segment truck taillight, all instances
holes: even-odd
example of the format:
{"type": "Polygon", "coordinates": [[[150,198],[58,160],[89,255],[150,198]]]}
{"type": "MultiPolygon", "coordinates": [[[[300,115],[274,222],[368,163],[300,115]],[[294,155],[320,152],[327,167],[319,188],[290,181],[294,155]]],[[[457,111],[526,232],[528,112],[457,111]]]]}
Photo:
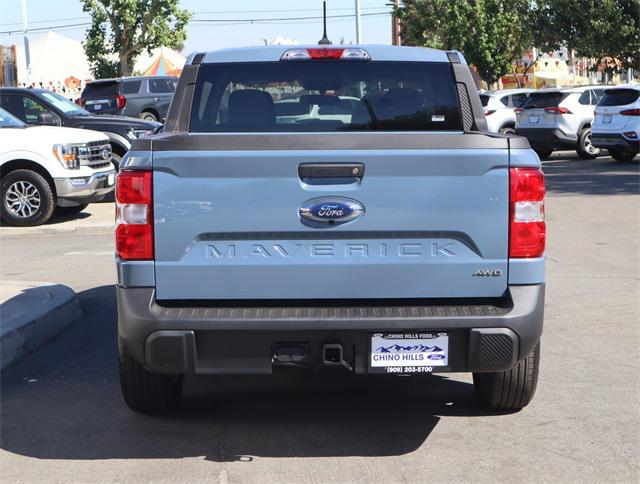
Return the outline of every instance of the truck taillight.
{"type": "Polygon", "coordinates": [[[126,97],[122,95],[118,95],[116,98],[116,105],[117,109],[123,109],[126,105],[126,97]]]}
{"type": "Polygon", "coordinates": [[[153,200],[152,191],[152,171],[120,171],[117,177],[116,188],[116,255],[125,260],[152,260],[154,256],[152,204],[153,200]]]}
{"type": "Polygon", "coordinates": [[[543,172],[537,168],[510,168],[510,213],[509,258],[530,258],[541,257],[544,253],[545,248],[546,230],[544,206],[545,184],[543,172]]]}

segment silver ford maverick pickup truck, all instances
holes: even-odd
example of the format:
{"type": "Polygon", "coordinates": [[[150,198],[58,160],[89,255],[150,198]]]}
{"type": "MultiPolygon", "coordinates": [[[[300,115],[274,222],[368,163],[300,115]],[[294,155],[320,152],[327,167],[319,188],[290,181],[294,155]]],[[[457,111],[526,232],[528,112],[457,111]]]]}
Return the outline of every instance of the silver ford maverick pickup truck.
{"type": "Polygon", "coordinates": [[[361,45],[357,46],[273,46],[223,50],[190,56],[181,77],[162,133],[136,141],[122,162],[117,181],[117,244],[119,365],[124,399],[133,410],[146,413],[169,411],[180,402],[183,374],[270,374],[277,365],[360,374],[416,375],[415,384],[423,382],[419,375],[443,372],[472,372],[480,403],[494,409],[520,409],[528,404],[536,391],[544,307],[545,187],[539,159],[524,138],[487,132],[481,103],[463,54],[421,48],[361,45]]]}

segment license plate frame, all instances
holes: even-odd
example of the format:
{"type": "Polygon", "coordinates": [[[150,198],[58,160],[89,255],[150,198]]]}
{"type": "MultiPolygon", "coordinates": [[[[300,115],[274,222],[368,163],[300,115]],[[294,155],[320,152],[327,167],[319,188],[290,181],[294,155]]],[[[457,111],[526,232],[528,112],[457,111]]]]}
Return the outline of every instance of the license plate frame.
{"type": "Polygon", "coordinates": [[[370,373],[399,374],[415,374],[449,371],[451,358],[450,351],[451,334],[447,332],[423,330],[417,331],[402,331],[378,333],[370,333],[369,338],[368,368],[370,373]],[[389,351],[379,351],[380,347],[384,347],[389,351]],[[401,348],[394,348],[397,344],[401,348]]]}
{"type": "Polygon", "coordinates": [[[608,114],[610,115],[603,115],[603,116],[602,120],[603,124],[611,124],[612,122],[612,115],[608,114]]]}
{"type": "Polygon", "coordinates": [[[529,116],[528,121],[529,119],[529,123],[534,124],[538,124],[539,122],[540,117],[537,115],[535,116],[529,116]]]}

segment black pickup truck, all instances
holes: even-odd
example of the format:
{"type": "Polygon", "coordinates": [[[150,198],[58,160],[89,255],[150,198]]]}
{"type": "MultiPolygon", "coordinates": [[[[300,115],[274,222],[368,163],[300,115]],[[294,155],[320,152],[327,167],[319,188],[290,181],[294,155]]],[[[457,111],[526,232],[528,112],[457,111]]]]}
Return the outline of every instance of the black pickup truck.
{"type": "Polygon", "coordinates": [[[16,88],[0,88],[0,106],[24,122],[29,125],[46,125],[88,129],[105,133],[109,138],[111,144],[113,156],[112,160],[118,169],[120,160],[131,147],[131,142],[142,134],[151,133],[162,125],[156,122],[120,116],[97,116],[87,111],[60,94],[44,89],[16,88]]]}

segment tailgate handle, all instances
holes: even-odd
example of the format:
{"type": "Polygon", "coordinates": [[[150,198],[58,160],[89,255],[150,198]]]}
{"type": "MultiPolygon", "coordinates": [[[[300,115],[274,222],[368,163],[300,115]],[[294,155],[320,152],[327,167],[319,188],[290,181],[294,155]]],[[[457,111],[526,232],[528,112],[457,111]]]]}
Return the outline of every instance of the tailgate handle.
{"type": "Polygon", "coordinates": [[[364,164],[360,163],[305,163],[299,165],[298,170],[300,179],[304,181],[309,180],[323,180],[328,181],[331,179],[340,179],[340,183],[351,183],[362,179],[364,172],[364,164]]]}

